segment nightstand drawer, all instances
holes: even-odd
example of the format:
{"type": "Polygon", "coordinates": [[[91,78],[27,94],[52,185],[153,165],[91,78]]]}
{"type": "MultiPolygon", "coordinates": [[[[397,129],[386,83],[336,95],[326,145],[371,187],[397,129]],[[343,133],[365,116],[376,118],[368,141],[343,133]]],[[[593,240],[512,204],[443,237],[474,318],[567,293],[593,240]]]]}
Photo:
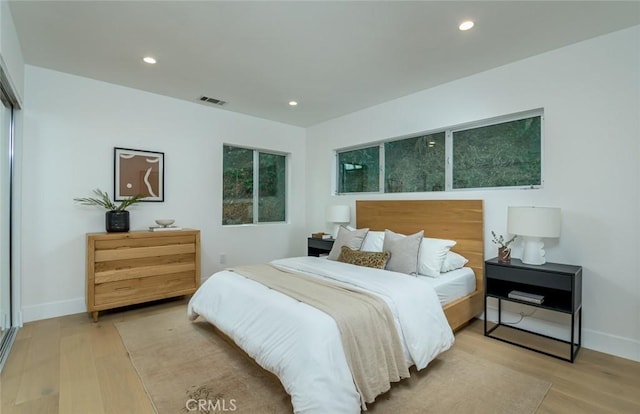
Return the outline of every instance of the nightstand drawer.
{"type": "Polygon", "coordinates": [[[486,266],[486,274],[487,278],[496,279],[512,282],[568,291],[572,291],[572,279],[571,275],[555,273],[544,273],[536,270],[499,266],[491,265],[493,266],[486,266]]]}
{"type": "Polygon", "coordinates": [[[309,236],[307,246],[308,256],[324,256],[329,254],[332,248],[335,241],[334,239],[322,239],[310,237],[309,236]]]}
{"type": "Polygon", "coordinates": [[[330,251],[333,245],[334,241],[334,239],[325,239],[309,238],[308,241],[308,247],[310,247],[320,249],[328,250],[330,251]]]}

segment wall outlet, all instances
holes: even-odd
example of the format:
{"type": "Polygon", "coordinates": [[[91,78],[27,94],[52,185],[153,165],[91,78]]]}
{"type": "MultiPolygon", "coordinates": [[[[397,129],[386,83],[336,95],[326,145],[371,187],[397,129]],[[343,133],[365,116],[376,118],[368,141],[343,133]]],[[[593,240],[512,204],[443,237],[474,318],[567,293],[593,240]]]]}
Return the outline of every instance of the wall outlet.
{"type": "Polygon", "coordinates": [[[227,260],[227,254],[223,252],[219,254],[219,263],[222,264],[226,264],[227,260]]]}

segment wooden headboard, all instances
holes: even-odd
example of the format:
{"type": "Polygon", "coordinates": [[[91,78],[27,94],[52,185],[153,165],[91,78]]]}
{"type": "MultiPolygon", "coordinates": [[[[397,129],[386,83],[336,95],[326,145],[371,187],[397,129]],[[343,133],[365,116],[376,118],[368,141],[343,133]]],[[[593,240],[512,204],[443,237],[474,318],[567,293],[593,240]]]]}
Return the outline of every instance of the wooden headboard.
{"type": "Polygon", "coordinates": [[[404,234],[412,234],[424,229],[424,237],[448,239],[457,241],[452,250],[466,257],[470,261],[467,265],[474,270],[476,281],[476,291],[468,296],[445,306],[445,312],[452,328],[456,329],[465,324],[472,318],[482,312],[482,295],[484,283],[484,217],[482,200],[386,200],[382,201],[358,200],[356,204],[356,227],[361,228],[369,228],[373,231],[383,231],[387,229],[404,234]]]}

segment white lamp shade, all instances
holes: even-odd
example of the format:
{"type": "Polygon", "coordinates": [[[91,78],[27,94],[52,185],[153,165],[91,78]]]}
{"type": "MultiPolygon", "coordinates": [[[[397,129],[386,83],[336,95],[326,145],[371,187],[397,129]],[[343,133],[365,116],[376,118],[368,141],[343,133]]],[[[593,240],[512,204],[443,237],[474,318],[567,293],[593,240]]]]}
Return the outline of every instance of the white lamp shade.
{"type": "Polygon", "coordinates": [[[508,233],[516,235],[523,236],[546,238],[556,238],[560,236],[561,226],[561,208],[539,207],[508,207],[508,218],[507,229],[508,233]]]}
{"type": "Polygon", "coordinates": [[[350,207],[347,205],[334,205],[332,206],[328,206],[326,210],[326,221],[334,223],[350,223],[350,207]]]}

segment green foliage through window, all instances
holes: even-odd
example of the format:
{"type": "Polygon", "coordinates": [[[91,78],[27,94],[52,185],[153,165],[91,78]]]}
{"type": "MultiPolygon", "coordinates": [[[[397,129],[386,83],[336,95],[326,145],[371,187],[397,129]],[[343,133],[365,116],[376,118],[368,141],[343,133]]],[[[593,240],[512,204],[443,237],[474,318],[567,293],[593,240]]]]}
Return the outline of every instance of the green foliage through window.
{"type": "Polygon", "coordinates": [[[529,118],[476,128],[453,132],[453,188],[475,188],[529,186],[541,184],[541,116],[529,118]]]}
{"type": "Polygon", "coordinates": [[[416,192],[443,191],[445,186],[445,132],[384,143],[385,157],[385,192],[389,193],[402,192],[416,192]]]}
{"type": "Polygon", "coordinates": [[[259,153],[259,215],[258,222],[280,222],[285,221],[285,189],[286,185],[285,176],[285,157],[281,155],[262,153],[259,153]]]}
{"type": "Polygon", "coordinates": [[[337,193],[382,192],[388,193],[444,191],[458,189],[511,187],[533,187],[542,185],[541,160],[542,134],[542,110],[537,110],[507,118],[481,123],[462,129],[451,128],[430,134],[389,141],[377,145],[337,152],[337,193]],[[384,171],[382,187],[380,183],[380,171],[384,171]]]}
{"type": "Polygon", "coordinates": [[[223,146],[223,214],[222,221],[223,225],[238,224],[246,224],[264,222],[281,222],[286,220],[286,156],[226,145],[223,146]],[[259,185],[254,185],[256,179],[259,185]]]}
{"type": "Polygon", "coordinates": [[[380,187],[379,184],[379,166],[380,162],[379,157],[379,146],[374,146],[355,150],[342,152],[338,154],[339,181],[339,193],[370,192],[378,192],[380,187]]]}

